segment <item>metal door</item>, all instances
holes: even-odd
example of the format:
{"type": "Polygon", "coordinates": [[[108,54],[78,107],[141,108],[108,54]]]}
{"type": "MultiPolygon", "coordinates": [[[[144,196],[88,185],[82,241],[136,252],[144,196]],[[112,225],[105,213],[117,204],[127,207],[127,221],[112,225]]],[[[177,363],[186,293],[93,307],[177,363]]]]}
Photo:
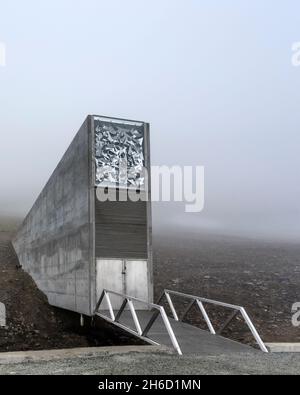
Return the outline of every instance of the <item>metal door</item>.
{"type": "MultiPolygon", "coordinates": [[[[96,278],[97,292],[97,301],[100,297],[103,289],[107,289],[119,293],[135,297],[147,301],[149,297],[148,280],[148,265],[146,260],[133,260],[125,259],[121,260],[113,259],[97,259],[97,274],[96,278]]],[[[115,296],[111,296],[112,305],[114,309],[118,309],[121,305],[122,300],[115,296]]],[[[107,310],[106,302],[104,301],[101,306],[101,310],[107,310]]],[[[136,308],[144,308],[146,307],[141,305],[136,308]]]]}

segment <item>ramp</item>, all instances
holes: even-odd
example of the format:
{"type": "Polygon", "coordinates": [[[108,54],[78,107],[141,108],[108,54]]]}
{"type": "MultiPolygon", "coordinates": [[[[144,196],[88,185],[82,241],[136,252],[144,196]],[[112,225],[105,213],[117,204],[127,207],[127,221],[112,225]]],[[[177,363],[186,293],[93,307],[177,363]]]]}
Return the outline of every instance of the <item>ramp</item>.
{"type": "MultiPolygon", "coordinates": [[[[235,352],[255,352],[256,350],[250,347],[217,335],[213,335],[208,332],[195,327],[186,323],[178,322],[173,319],[169,318],[169,320],[181,350],[182,354],[186,354],[193,353],[207,355],[225,354],[235,352]]],[[[165,345],[172,348],[172,343],[164,325],[163,320],[159,317],[153,325],[148,335],[150,339],[158,344],[165,345]]],[[[126,327],[134,331],[134,323],[130,311],[124,311],[119,322],[123,328],[126,327]]],[[[152,314],[150,311],[137,310],[136,313],[142,328],[145,327],[151,318],[152,314]]],[[[106,311],[101,314],[102,319],[104,314],[107,318],[109,315],[109,311],[106,311]]]]}
{"type": "Polygon", "coordinates": [[[165,290],[160,300],[165,296],[173,314],[173,318],[169,318],[166,313],[164,307],[158,304],[152,304],[129,296],[116,293],[108,290],[104,290],[98,302],[95,313],[96,315],[142,339],[151,344],[162,345],[175,348],[178,354],[191,354],[212,355],[247,352],[258,352],[254,348],[223,337],[221,333],[236,315],[240,312],[262,351],[267,352],[268,351],[247,314],[241,306],[237,306],[167,290],[165,290]],[[170,294],[175,294],[192,300],[182,317],[182,320],[195,303],[199,306],[199,309],[208,325],[209,332],[186,323],[179,319],[175,309],[170,294]],[[217,334],[212,325],[207,314],[203,303],[212,303],[233,309],[233,313],[221,328],[217,334]],[[110,294],[123,299],[120,309],[116,312],[113,310],[110,298],[110,294]],[[134,304],[140,307],[143,304],[147,306],[148,310],[135,309],[134,304]],[[100,310],[101,305],[107,305],[107,310],[100,310]]]}

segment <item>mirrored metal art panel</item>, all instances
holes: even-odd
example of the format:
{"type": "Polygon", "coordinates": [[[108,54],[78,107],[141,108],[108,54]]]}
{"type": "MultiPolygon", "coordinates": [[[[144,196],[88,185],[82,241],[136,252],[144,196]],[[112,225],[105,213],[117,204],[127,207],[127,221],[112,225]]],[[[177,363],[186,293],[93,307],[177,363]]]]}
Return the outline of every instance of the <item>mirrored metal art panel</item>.
{"type": "Polygon", "coordinates": [[[101,118],[95,118],[95,149],[96,171],[96,186],[131,187],[138,188],[142,188],[145,182],[144,173],[144,127],[143,123],[138,123],[113,120],[108,120],[101,118]]]}

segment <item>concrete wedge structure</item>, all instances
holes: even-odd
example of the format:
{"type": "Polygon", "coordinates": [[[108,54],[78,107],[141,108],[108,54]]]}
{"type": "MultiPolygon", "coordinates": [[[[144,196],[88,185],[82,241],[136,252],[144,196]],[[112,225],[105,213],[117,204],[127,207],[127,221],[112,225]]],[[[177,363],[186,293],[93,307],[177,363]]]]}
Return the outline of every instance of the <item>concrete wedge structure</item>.
{"type": "MultiPolygon", "coordinates": [[[[118,292],[129,294],[151,302],[153,298],[151,221],[150,155],[149,123],[90,115],[86,119],[31,209],[13,240],[13,244],[21,265],[32,277],[40,290],[46,294],[51,305],[91,316],[94,311],[96,302],[104,288],[114,289],[118,292]],[[142,197],[135,201],[129,198],[130,193],[135,190],[142,197]],[[116,196],[115,200],[97,198],[106,194],[116,196]],[[124,175],[124,160],[126,160],[126,170],[124,175]]],[[[119,305],[116,299],[113,304],[119,305]]]]}

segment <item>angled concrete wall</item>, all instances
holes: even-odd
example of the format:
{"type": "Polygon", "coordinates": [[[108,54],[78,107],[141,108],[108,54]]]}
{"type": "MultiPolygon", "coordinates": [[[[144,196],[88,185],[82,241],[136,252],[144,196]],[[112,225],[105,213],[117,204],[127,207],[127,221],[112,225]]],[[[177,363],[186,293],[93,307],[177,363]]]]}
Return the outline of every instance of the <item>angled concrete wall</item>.
{"type": "MultiPolygon", "coordinates": [[[[98,271],[97,258],[115,258],[139,260],[147,262],[146,285],[137,280],[131,287],[134,296],[140,295],[140,288],[147,289],[145,299],[153,301],[153,285],[151,227],[150,178],[148,182],[148,202],[99,202],[96,198],[96,162],[95,153],[97,148],[95,134],[95,117],[99,122],[100,116],[88,116],[22,224],[13,242],[17,254],[21,265],[32,277],[39,289],[45,293],[51,305],[88,315],[92,315],[101,291],[106,283],[105,279],[112,280],[115,272],[114,267],[109,274],[98,271]]],[[[150,170],[149,124],[141,123],[145,138],[144,151],[146,167],[150,170]]],[[[133,264],[127,265],[132,268],[131,272],[122,270],[123,274],[135,279],[135,272],[143,266],[133,269],[133,264]]],[[[105,121],[113,123],[127,121],[104,117],[105,121]]],[[[114,145],[119,146],[119,140],[114,145]]]]}
{"type": "Polygon", "coordinates": [[[15,238],[13,244],[22,266],[33,278],[37,285],[47,296],[50,304],[81,313],[90,314],[91,310],[91,298],[90,275],[92,255],[91,247],[90,194],[90,117],[88,117],[82,126],[24,221],[15,238]]]}

